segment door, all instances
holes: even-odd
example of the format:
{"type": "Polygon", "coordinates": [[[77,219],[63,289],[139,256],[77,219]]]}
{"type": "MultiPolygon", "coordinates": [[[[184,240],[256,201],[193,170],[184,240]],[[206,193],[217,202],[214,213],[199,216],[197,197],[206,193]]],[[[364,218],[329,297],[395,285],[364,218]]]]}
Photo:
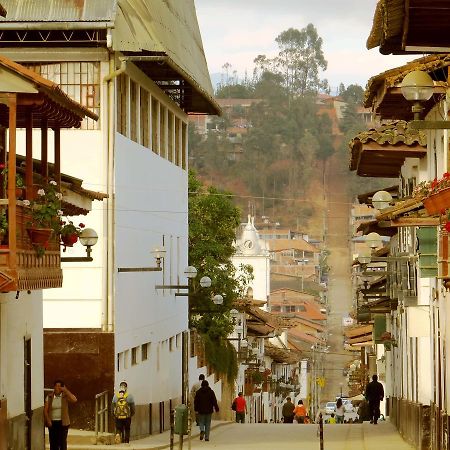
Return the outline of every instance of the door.
{"type": "Polygon", "coordinates": [[[31,358],[31,339],[25,339],[24,342],[24,401],[25,425],[25,442],[26,446],[25,450],[31,450],[31,442],[32,420],[31,392],[31,377],[32,373],[31,358]]]}

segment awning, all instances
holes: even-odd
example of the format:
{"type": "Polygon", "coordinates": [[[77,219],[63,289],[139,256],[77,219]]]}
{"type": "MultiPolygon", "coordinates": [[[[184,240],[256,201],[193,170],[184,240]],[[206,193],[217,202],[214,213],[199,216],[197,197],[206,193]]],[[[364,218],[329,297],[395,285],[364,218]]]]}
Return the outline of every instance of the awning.
{"type": "Polygon", "coordinates": [[[444,0],[379,0],[374,15],[372,28],[366,44],[368,49],[379,47],[380,53],[387,54],[428,53],[450,51],[450,37],[448,33],[448,25],[450,21],[450,5],[448,1],[444,0]]]}
{"type": "Polygon", "coordinates": [[[406,158],[423,158],[426,154],[426,134],[422,131],[411,129],[406,121],[395,121],[384,124],[377,128],[361,132],[350,141],[349,146],[351,151],[349,168],[353,171],[356,171],[357,175],[368,177],[397,178],[399,175],[406,158]]]}

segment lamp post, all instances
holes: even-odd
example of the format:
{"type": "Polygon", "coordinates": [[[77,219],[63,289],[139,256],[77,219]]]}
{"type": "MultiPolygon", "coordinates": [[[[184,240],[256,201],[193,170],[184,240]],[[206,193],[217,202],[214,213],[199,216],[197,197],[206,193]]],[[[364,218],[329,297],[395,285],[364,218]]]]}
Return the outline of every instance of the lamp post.
{"type": "Polygon", "coordinates": [[[428,101],[432,96],[435,89],[434,82],[428,73],[416,70],[407,74],[404,78],[401,84],[401,91],[406,100],[413,102],[412,111],[415,119],[409,123],[412,128],[417,129],[450,129],[450,122],[446,121],[428,121],[420,120],[420,116],[423,109],[422,103],[428,101]]]}
{"type": "Polygon", "coordinates": [[[86,248],[86,252],[87,256],[85,257],[61,257],[61,262],[92,262],[93,260],[92,255],[91,257],[92,247],[98,242],[98,236],[95,230],[91,228],[85,228],[81,233],[79,237],[80,243],[86,248]]]}

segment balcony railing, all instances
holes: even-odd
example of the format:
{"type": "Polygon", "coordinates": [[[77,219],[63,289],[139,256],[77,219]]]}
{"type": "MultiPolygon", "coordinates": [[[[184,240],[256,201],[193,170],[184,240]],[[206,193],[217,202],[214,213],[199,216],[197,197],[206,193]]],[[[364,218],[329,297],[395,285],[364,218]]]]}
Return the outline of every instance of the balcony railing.
{"type": "Polygon", "coordinates": [[[0,292],[53,288],[62,287],[62,274],[59,236],[53,235],[49,240],[44,253],[40,256],[31,242],[27,229],[27,225],[31,219],[29,208],[23,206],[23,202],[18,199],[16,207],[16,222],[9,224],[10,229],[8,234],[14,233],[16,239],[15,246],[10,246],[8,239],[0,246],[0,292]]]}

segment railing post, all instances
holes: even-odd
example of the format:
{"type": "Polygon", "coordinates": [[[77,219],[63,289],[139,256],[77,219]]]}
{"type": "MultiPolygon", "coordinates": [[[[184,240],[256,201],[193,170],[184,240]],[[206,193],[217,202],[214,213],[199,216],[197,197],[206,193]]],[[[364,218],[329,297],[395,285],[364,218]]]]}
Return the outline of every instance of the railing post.
{"type": "Polygon", "coordinates": [[[319,432],[320,446],[320,450],[324,450],[324,446],[323,429],[323,420],[322,413],[320,413],[319,416],[319,432]]]}
{"type": "Polygon", "coordinates": [[[98,431],[98,398],[96,395],[95,400],[95,442],[97,445],[98,431]]]}

